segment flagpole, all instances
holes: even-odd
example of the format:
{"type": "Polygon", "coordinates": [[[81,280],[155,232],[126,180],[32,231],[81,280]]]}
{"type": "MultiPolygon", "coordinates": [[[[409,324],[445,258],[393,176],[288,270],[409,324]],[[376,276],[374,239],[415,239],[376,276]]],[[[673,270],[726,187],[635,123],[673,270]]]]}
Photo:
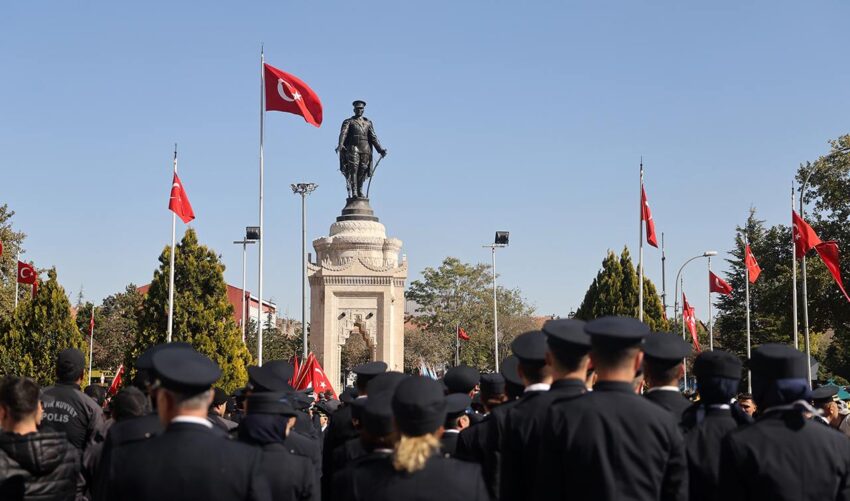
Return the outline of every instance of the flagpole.
{"type": "MultiPolygon", "coordinates": [[[[711,294],[711,280],[709,279],[708,305],[708,311],[709,333],[709,347],[710,351],[713,351],[713,331],[712,312],[711,305],[712,307],[711,294]]],[[[711,273],[711,259],[708,255],[708,264],[709,278],[711,273]]]]}
{"type": "Polygon", "coordinates": [[[20,252],[19,248],[16,253],[16,261],[15,268],[16,272],[15,289],[15,296],[14,300],[15,310],[18,306],[19,286],[20,270],[19,272],[20,252]]]}
{"type": "MultiPolygon", "coordinates": [[[[798,332],[798,320],[797,316],[798,312],[797,299],[797,271],[796,248],[794,239],[793,224],[793,215],[792,217],[791,246],[792,268],[792,306],[793,328],[794,332],[793,339],[795,349],[799,349],[798,332]]],[[[793,181],[792,179],[791,190],[791,196],[792,214],[796,206],[795,205],[794,194],[795,190],[793,181]]]]}
{"type": "MultiPolygon", "coordinates": [[[[666,279],[665,266],[666,258],[665,253],[664,234],[662,231],[661,236],[661,249],[662,255],[661,259],[662,267],[662,303],[664,316],[665,318],[667,314],[666,291],[666,279]]],[[[675,310],[674,312],[674,318],[675,316],[675,310]]]]}
{"type": "MultiPolygon", "coordinates": [[[[169,304],[167,328],[167,342],[172,342],[173,324],[174,290],[175,264],[176,242],[176,213],[172,210],[172,225],[169,279],[169,304]]],[[[177,175],[177,146],[175,142],[173,162],[173,173],[177,175]]]]}
{"type": "MultiPolygon", "coordinates": [[[[688,387],[687,378],[687,359],[686,356],[683,360],[683,366],[684,370],[683,374],[684,380],[684,391],[687,391],[688,387]]],[[[683,301],[682,326],[682,336],[683,340],[687,341],[686,336],[685,327],[685,323],[684,314],[685,316],[684,307],[684,298],[683,301]]],[[[683,276],[680,280],[680,289],[684,296],[683,283],[683,276]]],[[[674,315],[675,318],[675,312],[674,315]]]]}
{"type": "Polygon", "coordinates": [[[460,329],[459,324],[456,324],[456,333],[455,337],[456,341],[455,365],[455,366],[459,366],[459,345],[460,347],[459,338],[459,333],[460,329]]]}
{"type": "MultiPolygon", "coordinates": [[[[751,330],[750,307],[750,296],[749,291],[750,275],[748,263],[749,259],[748,251],[749,251],[748,239],[745,233],[744,239],[745,245],[745,291],[746,313],[747,352],[747,359],[751,359],[751,330]]],[[[748,387],[748,393],[752,394],[751,373],[748,367],[748,377],[747,381],[748,387]]]]}
{"type": "Polygon", "coordinates": [[[642,158],[641,156],[640,169],[640,190],[639,195],[640,205],[639,220],[640,218],[639,231],[639,262],[638,266],[639,270],[639,320],[643,321],[644,312],[643,309],[643,278],[644,273],[643,266],[643,228],[644,224],[643,217],[643,213],[644,209],[643,204],[643,171],[642,158]]]}
{"type": "MultiPolygon", "coordinates": [[[[810,385],[812,380],[811,363],[810,341],[809,330],[808,313],[807,290],[806,256],[804,254],[802,258],[801,266],[802,282],[802,291],[803,317],[805,345],[807,360],[807,373],[810,385]]],[[[801,192],[800,217],[803,218],[802,190],[801,192]]]]}
{"type": "MultiPolygon", "coordinates": [[[[260,236],[259,241],[258,286],[258,324],[257,351],[258,365],[262,367],[263,359],[263,276],[264,254],[264,205],[263,201],[264,193],[264,151],[263,147],[264,137],[264,111],[265,106],[264,97],[265,88],[264,67],[264,49],[261,44],[261,65],[260,69],[261,77],[260,102],[259,153],[259,226],[260,236]]],[[[302,324],[302,329],[306,328],[302,324]]]]}
{"type": "Polygon", "coordinates": [[[92,368],[93,346],[94,322],[94,314],[95,308],[93,305],[91,314],[90,333],[90,348],[89,352],[88,375],[88,385],[91,385],[92,375],[92,368]]]}

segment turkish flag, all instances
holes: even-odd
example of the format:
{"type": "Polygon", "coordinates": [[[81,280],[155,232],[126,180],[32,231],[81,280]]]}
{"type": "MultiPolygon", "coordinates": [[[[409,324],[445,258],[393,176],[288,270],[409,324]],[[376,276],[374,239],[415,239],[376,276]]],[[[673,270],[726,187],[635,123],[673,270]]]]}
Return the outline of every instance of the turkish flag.
{"type": "Polygon", "coordinates": [[[124,373],[124,367],[122,363],[113,379],[107,392],[107,395],[114,395],[119,389],[121,385],[122,381],[122,377],[124,373]]]}
{"type": "Polygon", "coordinates": [[[38,287],[38,274],[33,265],[24,262],[18,261],[17,278],[17,282],[19,283],[32,285],[32,294],[34,297],[37,293],[38,287]]]}
{"type": "Polygon", "coordinates": [[[840,289],[849,302],[850,298],[847,293],[844,287],[839,266],[840,262],[839,251],[838,244],[834,241],[825,241],[827,242],[822,242],[815,247],[817,252],[835,280],[840,289]]]}
{"type": "Polygon", "coordinates": [[[756,260],[748,243],[745,247],[745,264],[748,270],[749,274],[749,283],[755,283],[757,279],[761,272],[761,269],[756,260]]]}
{"type": "Polygon", "coordinates": [[[312,388],[318,399],[319,394],[329,390],[333,393],[333,398],[338,399],[337,395],[331,383],[322,369],[321,365],[311,352],[301,368],[301,373],[296,384],[295,389],[299,391],[312,388]]]}
{"type": "Polygon", "coordinates": [[[90,324],[90,336],[93,336],[94,326],[95,328],[94,313],[94,308],[93,308],[91,313],[90,324]]]}
{"type": "Polygon", "coordinates": [[[470,337],[463,328],[458,327],[457,335],[459,339],[466,341],[470,340],[470,337]]]}
{"type": "Polygon", "coordinates": [[[168,208],[176,214],[183,222],[187,224],[195,218],[195,216],[186,192],[180,179],[175,171],[173,178],[173,181],[168,208]]]}
{"type": "Polygon", "coordinates": [[[796,212],[792,210],[792,229],[796,258],[801,259],[807,252],[822,242],[811,226],[802,219],[796,212]]]}
{"type": "Polygon", "coordinates": [[[322,104],[318,96],[310,87],[297,77],[264,63],[264,72],[266,111],[282,111],[302,116],[307,123],[320,127],[323,119],[323,111],[322,104]]]}
{"type": "Polygon", "coordinates": [[[658,248],[654,222],[643,184],[641,187],[641,220],[646,222],[646,235],[647,243],[657,248],[658,248]]]}
{"type": "Polygon", "coordinates": [[[728,283],[718,276],[712,272],[709,272],[710,292],[715,292],[727,295],[731,294],[733,289],[728,283]]]}
{"type": "Polygon", "coordinates": [[[293,375],[288,382],[291,387],[295,387],[294,383],[295,383],[300,375],[300,369],[299,360],[296,354],[289,360],[293,367],[293,375]]]}
{"type": "Polygon", "coordinates": [[[0,256],[2,256],[3,252],[3,243],[4,242],[0,241],[0,256]]]}
{"type": "Polygon", "coordinates": [[[688,302],[683,291],[683,319],[692,337],[693,344],[697,352],[701,352],[701,348],[699,343],[696,325],[695,310],[688,302]]]}

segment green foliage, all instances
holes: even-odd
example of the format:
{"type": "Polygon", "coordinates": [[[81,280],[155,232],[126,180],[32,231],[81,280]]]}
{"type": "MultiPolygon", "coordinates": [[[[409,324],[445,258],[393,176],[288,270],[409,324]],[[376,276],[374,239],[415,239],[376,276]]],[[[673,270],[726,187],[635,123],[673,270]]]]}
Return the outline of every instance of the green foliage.
{"type": "MultiPolygon", "coordinates": [[[[9,322],[13,313],[15,301],[14,297],[17,272],[17,256],[24,253],[22,246],[25,234],[14,230],[12,226],[11,219],[15,213],[9,209],[7,204],[2,204],[0,208],[0,242],[4,248],[0,257],[0,323],[4,319],[9,322]]],[[[29,297],[29,286],[23,285],[19,291],[19,301],[29,297]]]]}
{"type": "Polygon", "coordinates": [[[56,357],[61,350],[72,347],[87,353],[86,343],[71,314],[71,306],[63,288],[58,284],[56,270],[51,268],[48,272],[48,280],[39,284],[36,297],[22,300],[10,320],[4,322],[0,337],[0,373],[8,373],[26,375],[32,377],[42,384],[52,384],[55,380],[55,371],[56,357]]]}
{"type": "MultiPolygon", "coordinates": [[[[221,367],[223,374],[217,385],[230,392],[247,382],[247,366],[252,363],[252,358],[241,339],[241,332],[233,318],[233,309],[226,296],[226,286],[223,275],[224,267],[215,252],[203,245],[199,245],[195,231],[190,228],[185,233],[177,248],[175,256],[175,283],[173,333],[173,341],[187,342],[200,352],[208,356],[221,367]]],[[[132,346],[127,352],[125,358],[127,366],[131,367],[135,358],[150,346],[165,342],[167,337],[170,245],[159,256],[160,267],[155,271],[153,279],[139,314],[138,331],[132,346]]]]}
{"type": "MultiPolygon", "coordinates": [[[[124,355],[132,346],[138,328],[138,317],[142,310],[143,297],[138,291],[135,285],[131,284],[126,287],[124,292],[113,294],[104,299],[101,305],[95,308],[95,330],[93,348],[93,369],[114,370],[124,361],[124,355]]],[[[78,304],[77,309],[76,324],[87,340],[90,329],[91,312],[94,305],[90,302],[78,304]]]]}
{"type": "MultiPolygon", "coordinates": [[[[580,307],[575,313],[575,318],[589,320],[608,315],[627,316],[637,318],[639,310],[639,278],[630,256],[628,248],[624,248],[620,256],[609,250],[600,270],[588,289],[580,307]]],[[[654,284],[644,275],[643,287],[644,305],[644,322],[654,331],[666,331],[670,328],[664,317],[663,307],[654,284]]]]}
{"type": "MultiPolygon", "coordinates": [[[[264,362],[272,360],[287,360],[296,355],[301,358],[302,351],[301,330],[299,325],[291,329],[281,329],[274,321],[270,313],[264,322],[263,335],[263,358],[264,362]]],[[[252,356],[256,357],[257,351],[257,340],[258,332],[256,320],[250,319],[246,329],[246,345],[252,356]]],[[[283,326],[291,324],[293,320],[283,320],[283,326]]]]}
{"type": "MultiPolygon", "coordinates": [[[[494,370],[493,335],[493,315],[492,268],[485,264],[470,265],[452,257],[447,257],[437,269],[429,267],[423,271],[423,278],[412,282],[405,297],[419,306],[416,311],[408,320],[410,326],[406,329],[405,346],[405,369],[409,371],[419,370],[420,360],[435,366],[454,365],[456,329],[459,324],[472,338],[468,341],[460,341],[460,362],[485,370],[494,370]]],[[[504,359],[510,352],[510,343],[520,333],[534,329],[533,308],[527,304],[518,289],[509,289],[499,286],[497,290],[499,329],[499,356],[504,359]]]]}

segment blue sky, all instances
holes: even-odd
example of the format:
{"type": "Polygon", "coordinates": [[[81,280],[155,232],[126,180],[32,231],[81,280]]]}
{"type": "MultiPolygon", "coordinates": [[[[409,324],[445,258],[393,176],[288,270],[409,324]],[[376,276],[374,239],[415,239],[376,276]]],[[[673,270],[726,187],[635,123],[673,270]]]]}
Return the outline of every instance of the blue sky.
{"type": "MultiPolygon", "coordinates": [[[[798,164],[828,151],[827,140],[850,132],[850,68],[846,63],[850,6],[842,1],[804,2],[768,1],[702,3],[665,1],[568,2],[442,1],[424,2],[156,2],[5,2],[0,12],[0,200],[16,211],[15,226],[27,233],[27,258],[44,267],[55,265],[66,291],[97,301],[131,283],[147,283],[170,236],[169,194],[172,143],[179,142],[181,175],[198,218],[193,224],[202,242],[221,252],[229,283],[241,283],[241,249],[231,243],[257,221],[259,49],[264,42],[268,62],[306,80],[323,99],[325,122],[319,130],[292,115],[270,113],[266,122],[266,293],[291,315],[300,315],[300,204],[289,188],[291,182],[312,181],[321,186],[309,199],[309,239],[322,237],[344,204],[345,189],[333,152],[341,121],[351,114],[351,101],[361,97],[389,154],[373,183],[372,204],[390,234],[403,240],[413,279],[449,254],[471,262],[488,262],[494,230],[511,230],[511,245],[497,256],[502,284],[520,288],[541,314],[565,314],[579,305],[607,250],[637,247],[638,162],[644,156],[647,190],[659,232],[666,233],[669,290],[679,264],[706,249],[728,252],[751,204],[769,224],[788,222],[790,182],[798,164]]],[[[705,264],[693,263],[685,274],[686,290],[700,317],[706,312],[705,264]]],[[[657,283],[661,280],[660,251],[646,250],[646,274],[657,283]]],[[[249,288],[256,290],[256,251],[249,255],[249,288]]]]}

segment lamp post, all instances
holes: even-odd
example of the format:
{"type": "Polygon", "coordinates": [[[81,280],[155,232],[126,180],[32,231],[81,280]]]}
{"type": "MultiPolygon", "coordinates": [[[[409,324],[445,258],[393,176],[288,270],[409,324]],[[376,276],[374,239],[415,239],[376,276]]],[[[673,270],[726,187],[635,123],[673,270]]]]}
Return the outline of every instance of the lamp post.
{"type": "Polygon", "coordinates": [[[499,248],[507,247],[509,243],[509,232],[505,231],[496,231],[495,236],[494,243],[489,245],[482,246],[491,249],[492,256],[493,298],[494,345],[495,371],[499,373],[498,325],[497,296],[496,269],[496,249],[499,248]]]}
{"type": "MultiPolygon", "coordinates": [[[[679,297],[678,290],[680,282],[680,277],[683,270],[687,264],[696,259],[703,258],[709,258],[718,254],[717,251],[705,251],[701,254],[693,257],[687,260],[679,269],[677,273],[674,292],[675,296],[674,301],[674,322],[678,319],[678,313],[679,297]]],[[[685,390],[687,390],[687,366],[686,361],[683,365],[685,373],[684,374],[684,382],[685,390]]],[[[682,334],[684,340],[685,336],[684,322],[682,318],[682,334]]]]}
{"type": "Polygon", "coordinates": [[[308,344],[306,302],[307,266],[306,241],[306,196],[319,187],[314,183],[299,183],[290,185],[293,193],[301,196],[302,208],[302,304],[302,336],[303,344],[302,359],[306,360],[308,353],[308,344]]]}
{"type": "Polygon", "coordinates": [[[256,240],[250,238],[249,235],[252,227],[246,227],[246,235],[244,239],[240,241],[234,241],[233,244],[241,244],[243,248],[242,265],[241,317],[242,340],[243,344],[246,342],[246,301],[247,271],[246,267],[247,259],[247,245],[256,243],[256,240]]]}

